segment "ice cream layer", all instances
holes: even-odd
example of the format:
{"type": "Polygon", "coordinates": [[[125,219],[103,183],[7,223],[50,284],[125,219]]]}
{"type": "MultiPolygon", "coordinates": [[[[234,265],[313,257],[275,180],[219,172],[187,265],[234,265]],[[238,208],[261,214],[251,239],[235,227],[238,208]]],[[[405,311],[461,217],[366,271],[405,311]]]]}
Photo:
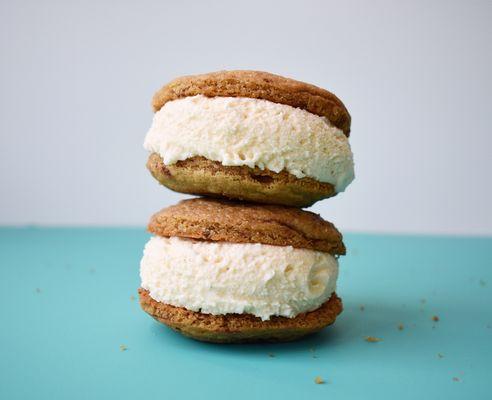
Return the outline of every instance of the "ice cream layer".
{"type": "Polygon", "coordinates": [[[352,153],[348,140],[341,130],[333,126],[326,117],[321,117],[301,109],[264,100],[247,98],[219,97],[210,98],[199,95],[167,102],[155,115],[153,123],[145,139],[144,146],[148,151],[157,153],[163,158],[164,164],[169,165],[194,156],[202,156],[210,160],[221,162],[225,166],[243,166],[265,168],[275,172],[285,170],[298,178],[309,177],[334,185],[337,192],[343,191],[354,178],[354,169],[352,153]]]}
{"type": "Polygon", "coordinates": [[[198,241],[174,237],[167,238],[155,236],[146,244],[140,268],[141,286],[150,292],[150,296],[157,301],[208,314],[249,313],[266,320],[275,315],[289,317],[294,317],[300,313],[316,309],[327,300],[335,290],[338,273],[338,261],[328,253],[305,249],[258,244],[244,244],[198,241]]]}

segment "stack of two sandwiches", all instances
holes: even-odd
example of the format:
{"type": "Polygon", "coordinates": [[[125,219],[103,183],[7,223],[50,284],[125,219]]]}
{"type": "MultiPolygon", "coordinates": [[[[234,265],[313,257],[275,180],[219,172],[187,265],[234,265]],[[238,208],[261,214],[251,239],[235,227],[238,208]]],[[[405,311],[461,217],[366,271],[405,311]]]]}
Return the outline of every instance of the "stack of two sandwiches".
{"type": "Polygon", "coordinates": [[[349,143],[350,115],[341,101],[332,93],[312,85],[263,72],[249,71],[226,71],[202,75],[183,77],[170,82],[155,94],[153,101],[155,116],[143,146],[150,152],[147,167],[158,181],[172,190],[204,196],[183,201],[152,215],[148,228],[154,235],[146,245],[140,267],[141,285],[139,291],[141,308],[157,320],[183,334],[199,340],[221,343],[293,340],[317,331],[333,323],[342,310],[341,300],[335,293],[338,274],[338,256],[346,254],[342,236],[334,226],[317,215],[301,209],[343,191],[354,178],[353,159],[349,143]]]}

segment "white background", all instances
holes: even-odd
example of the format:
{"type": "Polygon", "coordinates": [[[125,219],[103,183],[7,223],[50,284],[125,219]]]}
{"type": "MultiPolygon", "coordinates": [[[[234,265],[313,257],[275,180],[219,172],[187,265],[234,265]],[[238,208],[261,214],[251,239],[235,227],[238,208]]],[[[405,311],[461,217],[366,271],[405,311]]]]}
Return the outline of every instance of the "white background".
{"type": "Polygon", "coordinates": [[[491,124],[492,88],[492,1],[414,1],[405,3],[393,1],[181,1],[174,2],[154,1],[2,1],[0,7],[0,136],[0,224],[97,225],[144,225],[151,213],[184,197],[158,186],[145,169],[146,154],[141,145],[152,118],[150,97],[161,86],[176,76],[225,69],[252,69],[265,70],[317,84],[334,92],[344,101],[353,117],[351,141],[356,161],[356,181],[339,197],[319,203],[313,209],[348,231],[492,234],[491,124]]]}

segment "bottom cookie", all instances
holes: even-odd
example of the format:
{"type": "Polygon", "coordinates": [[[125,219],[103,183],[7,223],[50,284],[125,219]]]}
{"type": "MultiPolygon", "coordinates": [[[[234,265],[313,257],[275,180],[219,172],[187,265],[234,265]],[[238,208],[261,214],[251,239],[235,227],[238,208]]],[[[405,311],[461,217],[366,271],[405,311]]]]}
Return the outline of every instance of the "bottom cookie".
{"type": "Polygon", "coordinates": [[[151,298],[147,290],[140,288],[139,293],[141,308],[158,321],[183,334],[194,339],[207,342],[224,343],[271,342],[278,342],[291,341],[316,332],[333,323],[338,315],[342,312],[342,301],[335,293],[322,305],[316,310],[298,315],[294,318],[274,317],[267,321],[263,321],[259,318],[249,314],[234,314],[220,315],[204,314],[158,302],[151,298]]]}
{"type": "Polygon", "coordinates": [[[278,204],[297,207],[308,207],[322,199],[336,195],[333,185],[317,181],[307,177],[300,179],[284,171],[277,173],[267,170],[262,170],[245,166],[224,166],[218,162],[209,160],[203,157],[195,157],[169,165],[164,165],[162,157],[153,152],[149,157],[147,167],[153,176],[163,185],[178,192],[216,197],[222,197],[253,202],[272,204],[278,204]]]}

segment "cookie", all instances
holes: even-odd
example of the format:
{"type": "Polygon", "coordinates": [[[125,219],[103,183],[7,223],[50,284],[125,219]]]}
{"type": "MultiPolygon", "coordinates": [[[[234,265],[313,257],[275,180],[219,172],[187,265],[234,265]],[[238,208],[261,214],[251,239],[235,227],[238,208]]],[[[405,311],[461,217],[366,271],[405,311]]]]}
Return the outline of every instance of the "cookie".
{"type": "Polygon", "coordinates": [[[280,246],[289,246],[326,252],[335,255],[344,255],[346,250],[340,233],[332,223],[324,220],[317,214],[291,207],[285,207],[274,205],[259,205],[215,199],[195,198],[181,201],[176,205],[165,208],[152,216],[148,225],[149,232],[157,235],[169,237],[174,236],[201,240],[238,243],[259,243],[280,246]]]}
{"type": "Polygon", "coordinates": [[[215,73],[179,78],[164,87],[155,95],[153,104],[156,111],[152,125],[145,138],[144,147],[150,153],[147,166],[153,176],[162,184],[175,191],[262,203],[304,207],[344,191],[354,178],[353,156],[348,139],[350,128],[350,117],[345,107],[338,98],[329,92],[311,85],[263,72],[249,71],[226,71],[215,73]]]}
{"type": "Polygon", "coordinates": [[[205,341],[227,342],[292,340],[319,330],[332,323],[341,311],[341,303],[335,293],[338,274],[338,257],[346,253],[342,236],[332,224],[313,213],[290,207],[235,202],[216,199],[199,198],[182,201],[153,215],[147,229],[155,235],[146,244],[140,266],[141,285],[140,294],[142,308],[157,320],[186,335],[205,341]]]}
{"type": "Polygon", "coordinates": [[[155,112],[159,111],[167,102],[185,97],[200,95],[208,97],[243,97],[261,99],[302,109],[322,117],[326,117],[333,125],[340,128],[348,137],[350,133],[351,117],[343,102],[332,93],[326,90],[310,84],[262,71],[236,70],[234,71],[221,71],[197,75],[179,77],[170,82],[156,92],[152,100],[152,106],[155,112]]]}
{"type": "Polygon", "coordinates": [[[256,167],[252,168],[245,166],[223,166],[219,161],[212,161],[202,157],[194,157],[166,166],[163,162],[162,157],[156,153],[151,153],[148,159],[147,167],[155,179],[168,188],[177,192],[215,197],[220,197],[269,204],[278,204],[297,207],[309,207],[320,200],[337,195],[332,184],[319,182],[314,179],[307,177],[300,179],[285,171],[275,173],[269,170],[262,170],[256,167]]]}
{"type": "Polygon", "coordinates": [[[139,289],[139,296],[142,309],[157,321],[188,337],[201,341],[219,343],[279,342],[293,341],[319,331],[332,324],[343,309],[341,299],[334,293],[329,300],[316,310],[298,315],[294,318],[274,317],[267,322],[251,315],[243,314],[212,315],[191,311],[181,307],[176,307],[158,302],[150,297],[149,292],[143,289],[139,289]]]}

